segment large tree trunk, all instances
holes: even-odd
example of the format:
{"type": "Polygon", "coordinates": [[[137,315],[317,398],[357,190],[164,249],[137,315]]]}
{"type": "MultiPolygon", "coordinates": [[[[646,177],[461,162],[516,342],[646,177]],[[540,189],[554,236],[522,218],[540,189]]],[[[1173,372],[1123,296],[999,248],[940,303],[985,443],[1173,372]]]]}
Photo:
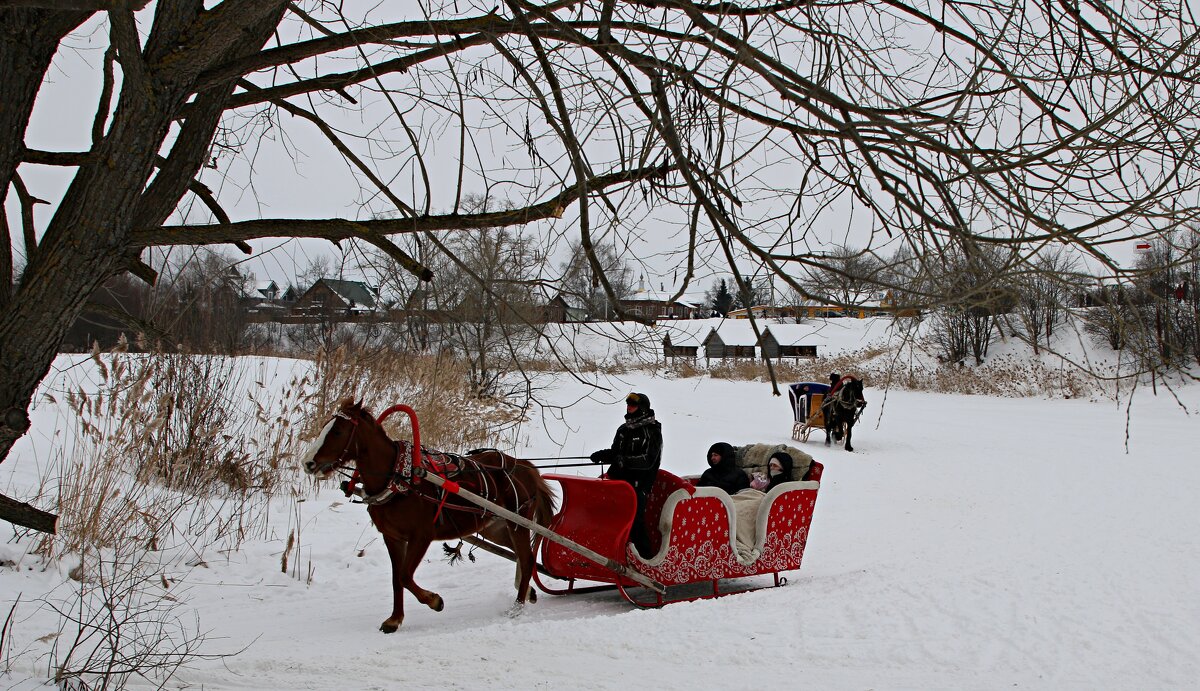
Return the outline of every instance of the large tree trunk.
{"type": "MultiPolygon", "coordinates": [[[[204,160],[233,80],[212,87],[198,97],[163,170],[150,188],[146,186],[170,126],[182,110],[201,71],[215,63],[260,49],[283,14],[283,2],[227,2],[223,12],[201,17],[200,4],[183,0],[160,9],[145,51],[131,49],[119,59],[125,71],[120,99],[109,129],[78,170],[9,301],[0,304],[0,463],[28,427],[27,410],[39,383],[47,375],[67,331],[97,287],[135,260],[141,249],[130,243],[135,224],[159,224],[175,207],[204,160]],[[209,33],[199,32],[198,46],[174,40],[186,36],[194,20],[204,24],[209,33]]],[[[24,81],[13,84],[6,74],[1,98],[12,89],[19,103],[26,103],[23,112],[9,113],[10,105],[0,110],[0,132],[23,132],[36,92],[57,43],[78,21],[38,44],[44,60],[26,66],[15,52],[30,49],[7,41],[0,48],[0,68],[17,69],[24,81]]],[[[0,174],[12,175],[23,151],[22,135],[0,144],[0,174]]],[[[0,516],[17,522],[9,504],[0,503],[0,516]]],[[[11,11],[3,12],[0,21],[10,18],[11,11]]]]}
{"type": "MultiPolygon", "coordinates": [[[[88,12],[56,12],[19,8],[2,8],[0,12],[0,101],[0,205],[6,198],[8,189],[25,150],[24,136],[37,93],[61,39],[88,16],[88,12]]],[[[27,408],[32,392],[24,381],[34,376],[33,387],[50,365],[42,368],[23,362],[26,352],[13,337],[20,326],[7,320],[13,301],[13,261],[7,236],[0,245],[0,303],[0,462],[5,458],[12,445],[28,428],[27,408]]]]}

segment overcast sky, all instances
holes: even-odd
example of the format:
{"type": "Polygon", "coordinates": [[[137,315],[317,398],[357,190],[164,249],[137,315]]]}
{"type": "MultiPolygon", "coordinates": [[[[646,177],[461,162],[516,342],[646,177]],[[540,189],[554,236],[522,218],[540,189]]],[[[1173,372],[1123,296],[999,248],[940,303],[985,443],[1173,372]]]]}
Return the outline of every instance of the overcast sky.
{"type": "MultiPolygon", "coordinates": [[[[343,161],[310,124],[288,122],[285,138],[278,129],[258,130],[244,142],[240,158],[217,151],[216,168],[203,170],[202,180],[215,190],[224,208],[235,221],[257,218],[371,218],[381,205],[365,195],[343,161]]],[[[55,151],[80,151],[89,147],[92,115],[99,96],[99,64],[108,39],[104,15],[97,15],[67,41],[42,89],[26,139],[30,147],[55,151]]],[[[628,256],[636,262],[635,275],[646,276],[648,287],[674,289],[673,278],[680,273],[683,215],[673,208],[652,207],[644,218],[634,219],[637,231],[628,241],[628,256]]],[[[340,251],[327,241],[308,240],[287,242],[269,239],[250,242],[256,253],[244,261],[244,268],[260,279],[270,278],[284,284],[303,271],[313,259],[325,255],[334,267],[343,263],[340,251]]],[[[75,169],[25,165],[20,171],[32,194],[53,203],[36,207],[36,223],[42,229],[75,169]]],[[[830,221],[809,240],[814,245],[848,244],[860,248],[870,235],[865,214],[848,207],[829,214],[830,221]]],[[[565,259],[563,236],[577,236],[578,205],[572,205],[561,219],[535,224],[525,230],[557,243],[551,269],[565,259]]],[[[701,247],[699,273],[690,292],[708,289],[716,276],[728,274],[715,247],[701,247]]],[[[205,222],[212,219],[207,210],[190,195],[170,222],[205,222]]],[[[435,188],[454,185],[454,161],[441,154],[431,160],[435,188]]],[[[351,110],[342,126],[370,129],[370,120],[351,110]]],[[[1134,253],[1131,245],[1113,250],[1116,257],[1127,262],[1134,253]]],[[[14,195],[8,197],[9,219],[20,218],[14,195]]],[[[216,246],[231,256],[245,257],[231,246],[216,246]]],[[[601,205],[593,203],[594,225],[601,221],[601,205]]],[[[501,149],[483,154],[502,158],[514,153],[501,149]]],[[[393,180],[393,185],[404,198],[404,180],[393,180]]],[[[152,7],[138,14],[143,25],[149,20],[152,7]]],[[[772,186],[787,187],[788,179],[766,181],[772,186]]],[[[895,246],[876,247],[881,254],[891,254],[895,246]]],[[[494,192],[501,197],[506,193],[500,185],[494,192]]],[[[383,132],[384,138],[401,135],[383,132]]]]}

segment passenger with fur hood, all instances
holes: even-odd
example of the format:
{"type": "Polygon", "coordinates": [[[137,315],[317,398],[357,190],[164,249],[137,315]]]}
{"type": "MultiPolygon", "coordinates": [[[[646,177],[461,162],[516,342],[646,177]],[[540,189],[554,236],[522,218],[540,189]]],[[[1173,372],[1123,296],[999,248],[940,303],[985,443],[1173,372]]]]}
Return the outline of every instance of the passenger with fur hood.
{"type": "Polygon", "coordinates": [[[708,462],[710,467],[702,474],[696,485],[700,487],[714,487],[719,488],[732,495],[739,491],[750,487],[750,478],[741,468],[737,467],[734,447],[726,442],[719,442],[712,445],[708,452],[708,462]]]}
{"type": "Polygon", "coordinates": [[[780,484],[791,480],[794,464],[791,455],[783,451],[776,451],[769,460],[766,474],[756,473],[751,482],[751,487],[765,493],[770,491],[780,484]]]}

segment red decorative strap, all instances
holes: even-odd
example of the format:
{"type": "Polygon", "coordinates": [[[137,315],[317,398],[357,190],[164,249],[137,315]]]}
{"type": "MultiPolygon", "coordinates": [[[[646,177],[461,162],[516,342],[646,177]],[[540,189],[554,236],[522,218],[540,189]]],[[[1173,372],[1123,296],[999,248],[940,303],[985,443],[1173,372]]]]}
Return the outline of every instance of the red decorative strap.
{"type": "Polygon", "coordinates": [[[458,493],[460,489],[459,483],[443,478],[442,487],[443,491],[437,510],[433,519],[433,524],[437,523],[447,498],[450,493],[458,493]]]}

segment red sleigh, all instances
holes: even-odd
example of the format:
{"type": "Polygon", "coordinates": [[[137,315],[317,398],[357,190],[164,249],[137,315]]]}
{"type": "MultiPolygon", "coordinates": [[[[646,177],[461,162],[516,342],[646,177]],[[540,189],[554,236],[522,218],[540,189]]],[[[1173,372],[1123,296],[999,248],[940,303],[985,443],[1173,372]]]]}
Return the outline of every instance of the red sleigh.
{"type": "Polygon", "coordinates": [[[711,585],[697,595],[694,589],[674,597],[639,587],[637,583],[553,541],[540,541],[541,574],[534,573],[535,584],[546,593],[565,594],[616,588],[632,604],[653,608],[671,602],[721,596],[758,588],[740,587],[722,590],[721,580],[768,574],[773,574],[775,587],[787,582],[780,574],[800,567],[824,466],[815,461],[798,465],[792,481],[779,485],[753,506],[738,508],[744,498],[735,499],[719,489],[695,487],[686,480],[660,469],[647,503],[645,519],[653,554],[641,556],[628,541],[637,503],[632,488],[624,482],[573,476],[546,475],[561,486],[561,507],[549,526],[551,531],[609,558],[626,568],[668,587],[696,584],[711,585]],[[560,587],[546,576],[566,582],[560,587]],[[578,585],[583,580],[593,585],[578,585]]]}

